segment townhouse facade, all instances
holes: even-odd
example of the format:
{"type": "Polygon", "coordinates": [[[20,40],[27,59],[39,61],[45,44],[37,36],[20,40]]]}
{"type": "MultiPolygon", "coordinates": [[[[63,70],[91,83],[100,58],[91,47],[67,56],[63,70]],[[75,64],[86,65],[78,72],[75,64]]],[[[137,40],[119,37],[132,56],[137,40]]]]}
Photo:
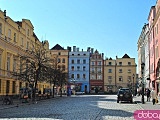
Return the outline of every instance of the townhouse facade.
{"type": "Polygon", "coordinates": [[[135,58],[131,58],[126,54],[121,58],[116,57],[116,59],[109,58],[109,59],[104,60],[104,91],[108,93],[118,92],[117,91],[118,89],[124,87],[126,87],[132,89],[134,91],[136,91],[136,66],[137,66],[135,62],[135,58]]]}
{"type": "MultiPolygon", "coordinates": [[[[68,73],[68,62],[69,50],[67,49],[65,49],[58,44],[55,45],[55,46],[50,49],[50,56],[52,62],[53,62],[52,66],[53,64],[52,68],[61,70],[62,71],[66,73],[68,73]]],[[[65,93],[67,90],[67,85],[64,85],[62,89],[62,93],[65,93]]],[[[55,86],[55,89],[59,94],[60,88],[59,86],[55,86]]]]}
{"type": "Polygon", "coordinates": [[[104,59],[103,61],[104,54],[102,52],[102,54],[97,51],[99,50],[95,50],[95,52],[93,48],[91,48],[90,61],[90,93],[95,93],[104,92],[104,61],[103,63],[104,59]]]}
{"type": "Polygon", "coordinates": [[[149,24],[145,24],[142,29],[140,36],[137,43],[138,48],[137,52],[138,50],[138,69],[139,73],[138,76],[139,84],[143,83],[142,82],[144,83],[144,87],[147,88],[151,87],[150,86],[150,72],[149,70],[150,66],[149,68],[150,64],[149,66],[150,60],[149,62],[150,58],[149,60],[150,55],[149,48],[149,40],[148,42],[149,36],[149,24]],[[143,62],[145,66],[144,67],[144,71],[141,67],[141,64],[143,64],[143,62]],[[143,77],[142,75],[143,72],[143,77]]]}
{"type": "Polygon", "coordinates": [[[83,51],[83,48],[81,52],[76,46],[73,46],[73,50],[71,50],[71,47],[67,47],[69,48],[69,65],[68,69],[69,75],[69,80],[68,80],[71,85],[71,89],[76,91],[77,92],[82,92],[89,93],[90,89],[89,83],[90,77],[89,79],[90,59],[90,52],[88,51],[83,51]]]}
{"type": "MultiPolygon", "coordinates": [[[[7,95],[5,94],[12,95],[18,95],[19,93],[20,88],[25,87],[29,87],[29,83],[18,79],[10,73],[16,72],[18,71],[20,62],[20,56],[25,55],[27,50],[31,49],[38,44],[42,44],[41,43],[36,36],[34,32],[34,28],[30,20],[26,19],[22,19],[22,21],[18,21],[16,22],[13,20],[8,16],[7,15],[6,10],[2,11],[0,10],[0,55],[0,96],[7,95]]],[[[41,86],[39,82],[39,86],[48,87],[48,85],[49,84],[45,83],[42,85],[41,86]]]]}

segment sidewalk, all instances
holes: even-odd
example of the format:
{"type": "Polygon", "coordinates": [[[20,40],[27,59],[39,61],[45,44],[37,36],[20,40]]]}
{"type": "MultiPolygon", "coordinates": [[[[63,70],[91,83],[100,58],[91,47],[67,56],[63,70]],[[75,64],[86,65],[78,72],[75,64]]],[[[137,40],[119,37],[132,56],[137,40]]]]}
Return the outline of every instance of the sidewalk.
{"type": "Polygon", "coordinates": [[[142,109],[147,110],[160,110],[160,96],[159,99],[159,103],[157,103],[154,105],[153,106],[152,100],[151,98],[149,103],[147,100],[147,98],[145,95],[144,98],[145,104],[142,104],[141,100],[142,96],[134,96],[134,98],[133,98],[136,103],[141,106],[142,109]]]}
{"type": "Polygon", "coordinates": [[[52,97],[48,99],[38,100],[34,102],[30,101],[26,103],[22,102],[22,101],[17,99],[13,99],[13,104],[9,105],[3,104],[3,102],[4,101],[0,100],[0,110],[11,108],[15,107],[19,107],[20,106],[33,104],[46,101],[47,100],[56,99],[64,97],[66,97],[66,95],[64,95],[61,97],[58,95],[59,96],[55,95],[53,99],[52,97]]]}

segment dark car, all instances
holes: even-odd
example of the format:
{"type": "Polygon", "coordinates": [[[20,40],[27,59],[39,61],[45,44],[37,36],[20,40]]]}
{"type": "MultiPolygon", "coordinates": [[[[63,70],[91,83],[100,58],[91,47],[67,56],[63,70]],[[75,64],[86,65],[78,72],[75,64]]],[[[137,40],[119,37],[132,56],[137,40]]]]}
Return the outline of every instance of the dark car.
{"type": "Polygon", "coordinates": [[[132,91],[128,88],[122,88],[118,90],[117,97],[117,103],[119,103],[119,101],[126,101],[132,103],[133,103],[133,98],[132,91]]]}

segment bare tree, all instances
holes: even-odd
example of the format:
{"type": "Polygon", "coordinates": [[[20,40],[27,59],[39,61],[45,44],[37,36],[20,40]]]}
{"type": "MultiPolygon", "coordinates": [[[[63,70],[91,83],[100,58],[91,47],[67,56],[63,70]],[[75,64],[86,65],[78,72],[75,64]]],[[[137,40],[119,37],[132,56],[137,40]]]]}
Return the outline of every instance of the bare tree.
{"type": "Polygon", "coordinates": [[[18,77],[18,79],[24,81],[28,82],[30,87],[32,90],[32,97],[33,99],[31,100],[35,101],[35,99],[36,95],[35,97],[37,87],[37,83],[42,81],[46,80],[47,76],[46,75],[47,71],[47,67],[46,66],[48,63],[49,59],[47,55],[47,50],[43,48],[43,43],[40,45],[35,47],[34,46],[32,50],[27,50],[25,54],[24,55],[20,55],[20,61],[19,68],[16,73],[15,71],[13,74],[13,75],[18,77]]]}

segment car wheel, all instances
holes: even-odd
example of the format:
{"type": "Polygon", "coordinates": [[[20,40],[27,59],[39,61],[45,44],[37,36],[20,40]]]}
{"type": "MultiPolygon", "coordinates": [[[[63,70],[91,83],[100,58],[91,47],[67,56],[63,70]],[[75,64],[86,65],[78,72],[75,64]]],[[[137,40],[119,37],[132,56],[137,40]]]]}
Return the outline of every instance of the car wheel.
{"type": "Polygon", "coordinates": [[[117,100],[117,103],[119,103],[119,100],[117,100]]]}

